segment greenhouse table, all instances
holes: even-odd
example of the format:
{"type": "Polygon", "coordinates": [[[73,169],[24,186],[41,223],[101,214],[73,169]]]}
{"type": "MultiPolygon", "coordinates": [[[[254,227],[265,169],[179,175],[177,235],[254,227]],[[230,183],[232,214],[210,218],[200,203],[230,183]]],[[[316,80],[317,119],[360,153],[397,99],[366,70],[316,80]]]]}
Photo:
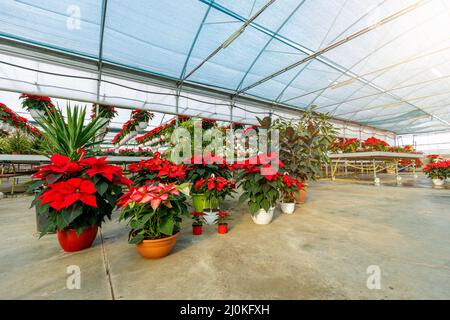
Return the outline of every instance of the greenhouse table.
{"type": "MultiPolygon", "coordinates": [[[[2,154],[4,155],[0,155],[0,163],[13,163],[22,164],[41,163],[50,162],[49,158],[39,155],[8,155],[2,154]]],[[[143,157],[121,156],[107,156],[107,160],[108,162],[117,164],[137,162],[141,160],[147,160],[152,157],[143,157]]]]}
{"type": "MultiPolygon", "coordinates": [[[[332,180],[335,180],[335,173],[340,162],[344,161],[346,168],[348,160],[359,161],[371,161],[372,163],[374,178],[374,183],[379,185],[380,181],[377,176],[376,161],[393,161],[395,164],[395,173],[398,183],[400,183],[401,179],[399,175],[398,166],[398,161],[404,159],[409,159],[414,160],[423,158],[423,154],[415,153],[402,153],[388,152],[376,151],[374,152],[365,152],[343,153],[337,153],[329,154],[330,159],[332,160],[331,167],[331,174],[332,180]],[[333,162],[336,164],[333,166],[333,162]]],[[[413,170],[415,177],[415,165],[413,161],[413,170]]]]}

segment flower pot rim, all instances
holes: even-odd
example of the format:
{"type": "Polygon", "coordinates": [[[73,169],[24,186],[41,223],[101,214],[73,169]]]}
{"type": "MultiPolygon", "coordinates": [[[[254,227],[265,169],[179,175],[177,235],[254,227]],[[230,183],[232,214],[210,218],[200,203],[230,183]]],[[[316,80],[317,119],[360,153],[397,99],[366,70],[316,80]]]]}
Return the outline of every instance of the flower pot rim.
{"type": "Polygon", "coordinates": [[[151,240],[145,239],[140,242],[141,243],[136,244],[136,245],[144,243],[157,243],[164,242],[168,240],[173,238],[177,238],[179,236],[180,232],[177,232],[177,233],[171,236],[159,239],[155,239],[151,240]]]}
{"type": "MultiPolygon", "coordinates": [[[[62,229],[58,229],[56,230],[60,232],[75,231],[76,233],[76,229],[74,228],[68,228],[61,230],[62,229]]],[[[101,226],[92,225],[90,225],[83,230],[83,231],[89,228],[98,228],[101,226]]]]}
{"type": "Polygon", "coordinates": [[[218,223],[219,226],[228,226],[228,223],[218,223]]]}

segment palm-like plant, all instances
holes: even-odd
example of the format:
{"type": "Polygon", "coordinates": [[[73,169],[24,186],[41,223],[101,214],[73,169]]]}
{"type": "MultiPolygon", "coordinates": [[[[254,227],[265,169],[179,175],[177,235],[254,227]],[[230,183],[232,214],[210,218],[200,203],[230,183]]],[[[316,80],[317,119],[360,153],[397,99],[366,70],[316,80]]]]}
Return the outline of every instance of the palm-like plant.
{"type": "Polygon", "coordinates": [[[68,103],[66,107],[67,117],[67,124],[59,107],[52,113],[47,113],[46,117],[41,117],[37,122],[43,130],[44,138],[47,142],[44,152],[47,155],[59,154],[68,156],[70,159],[75,160],[79,158],[79,154],[76,149],[84,148],[88,154],[92,152],[93,147],[101,143],[101,141],[95,141],[95,137],[98,131],[108,124],[99,120],[102,114],[93,118],[86,126],[84,124],[86,113],[86,108],[80,108],[78,105],[71,108],[68,103]]]}

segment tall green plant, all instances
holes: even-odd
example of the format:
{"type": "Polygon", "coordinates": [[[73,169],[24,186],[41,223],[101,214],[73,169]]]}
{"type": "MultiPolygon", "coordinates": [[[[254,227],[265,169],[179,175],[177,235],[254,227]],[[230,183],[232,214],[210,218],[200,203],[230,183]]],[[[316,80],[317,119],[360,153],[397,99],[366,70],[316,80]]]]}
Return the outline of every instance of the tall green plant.
{"type": "Polygon", "coordinates": [[[316,106],[311,106],[304,111],[299,121],[295,122],[278,119],[271,125],[271,130],[279,130],[279,140],[280,160],[286,165],[285,170],[289,172],[294,177],[303,181],[315,180],[320,176],[322,165],[329,162],[328,151],[329,145],[335,140],[337,132],[333,126],[328,115],[319,113],[314,110],[316,106]]]}
{"type": "Polygon", "coordinates": [[[86,114],[86,108],[80,108],[78,105],[71,108],[68,103],[66,107],[67,119],[67,123],[59,108],[53,113],[48,113],[47,117],[40,118],[37,122],[43,129],[44,138],[47,142],[44,152],[47,155],[59,154],[68,156],[71,160],[75,160],[79,158],[79,154],[77,153],[77,149],[84,148],[88,154],[92,154],[92,148],[102,142],[100,141],[94,141],[98,131],[108,124],[98,120],[102,117],[102,113],[95,117],[86,125],[84,125],[86,114]]]}

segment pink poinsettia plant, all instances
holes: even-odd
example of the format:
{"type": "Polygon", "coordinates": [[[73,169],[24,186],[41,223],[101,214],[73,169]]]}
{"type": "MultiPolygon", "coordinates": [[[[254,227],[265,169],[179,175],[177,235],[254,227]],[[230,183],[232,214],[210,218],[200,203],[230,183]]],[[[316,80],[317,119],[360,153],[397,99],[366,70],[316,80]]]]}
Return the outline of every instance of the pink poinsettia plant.
{"type": "Polygon", "coordinates": [[[106,218],[110,218],[117,201],[123,193],[122,188],[133,182],[124,177],[121,167],[109,164],[105,158],[84,158],[85,153],[83,149],[78,150],[80,156],[78,160],[72,160],[67,156],[55,154],[50,158],[51,164],[40,166],[33,176],[34,181],[30,186],[29,190],[40,190],[35,196],[32,205],[37,207],[38,214],[48,215],[48,223],[42,235],[59,230],[75,229],[79,235],[87,228],[91,226],[99,227],[106,218]]]}
{"type": "Polygon", "coordinates": [[[154,240],[169,237],[176,234],[181,230],[182,216],[189,216],[189,211],[186,203],[185,186],[172,183],[160,183],[143,186],[136,186],[132,187],[119,199],[118,204],[122,210],[118,221],[127,220],[131,230],[129,234],[129,244],[138,244],[144,240],[154,240]]]}

